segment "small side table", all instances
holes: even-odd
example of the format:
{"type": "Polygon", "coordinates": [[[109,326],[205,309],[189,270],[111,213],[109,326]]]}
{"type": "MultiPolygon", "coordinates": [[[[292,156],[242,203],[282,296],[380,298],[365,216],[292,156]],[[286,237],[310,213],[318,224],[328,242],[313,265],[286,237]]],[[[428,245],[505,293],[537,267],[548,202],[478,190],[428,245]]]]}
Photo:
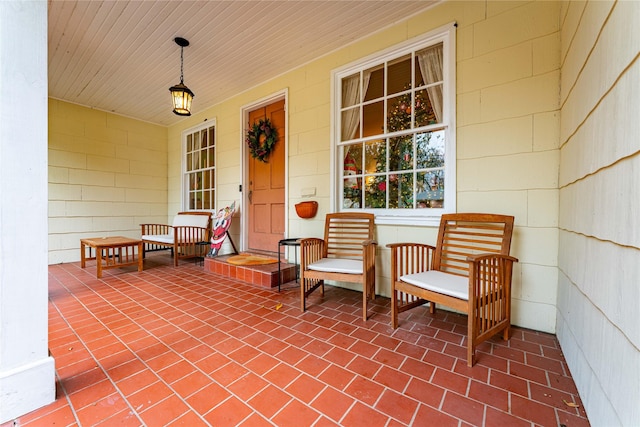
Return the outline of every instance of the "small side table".
{"type": "Polygon", "coordinates": [[[97,272],[97,278],[101,278],[103,269],[125,267],[123,266],[138,265],[138,271],[143,271],[142,244],[141,240],[118,236],[113,237],[101,237],[82,239],[80,240],[81,260],[81,268],[85,268],[87,260],[96,260],[97,272]],[[91,248],[95,249],[96,257],[91,257],[91,248]],[[89,257],[86,256],[86,247],[89,247],[89,257]],[[134,249],[137,248],[137,253],[134,249]]]}
{"type": "MultiPolygon", "coordinates": [[[[281,248],[284,246],[298,248],[300,247],[300,238],[289,238],[278,241],[278,293],[281,289],[282,280],[281,265],[281,248]]],[[[297,257],[297,250],[296,248],[294,254],[295,269],[296,283],[299,276],[299,267],[297,257]]]]}

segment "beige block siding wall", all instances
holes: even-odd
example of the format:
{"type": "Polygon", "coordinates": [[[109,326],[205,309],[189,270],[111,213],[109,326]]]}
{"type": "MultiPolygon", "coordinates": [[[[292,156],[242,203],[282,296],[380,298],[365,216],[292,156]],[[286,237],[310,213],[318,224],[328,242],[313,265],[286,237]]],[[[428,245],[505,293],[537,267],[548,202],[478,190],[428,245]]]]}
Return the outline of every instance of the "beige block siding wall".
{"type": "MultiPolygon", "coordinates": [[[[515,273],[513,318],[515,324],[550,332],[555,331],[555,304],[557,281],[557,206],[559,99],[559,5],[551,2],[446,2],[333,53],[200,112],[169,129],[169,212],[180,210],[180,136],[182,131],[202,123],[205,118],[217,120],[218,151],[230,154],[218,162],[218,205],[242,198],[236,187],[241,181],[241,151],[243,131],[240,127],[241,108],[285,89],[288,93],[288,236],[322,236],[324,215],[332,210],[330,182],[331,130],[331,70],[452,22],[457,22],[458,110],[458,211],[489,211],[516,215],[516,227],[512,254],[520,259],[515,273]],[[294,205],[303,199],[302,190],[315,189],[320,211],[314,219],[303,220],[296,217],[294,205]]],[[[420,240],[435,243],[436,228],[378,225],[376,231],[379,244],[377,264],[377,294],[390,295],[390,251],[384,246],[391,242],[420,240]]]]}
{"type": "Polygon", "coordinates": [[[592,425],[635,426],[640,422],[640,321],[638,308],[640,301],[640,201],[640,119],[640,34],[636,28],[640,19],[640,2],[588,2],[563,2],[561,13],[561,54],[562,64],[560,141],[561,145],[559,185],[559,286],[557,306],[557,334],[592,425]]]}
{"type": "Polygon", "coordinates": [[[458,20],[458,126],[457,131],[458,211],[483,211],[512,214],[516,219],[512,254],[520,259],[514,270],[513,305],[513,323],[550,332],[555,331],[555,307],[557,280],[557,182],[559,162],[558,144],[559,108],[558,90],[559,80],[559,4],[545,2],[488,2],[479,21],[467,26],[458,20]]]}
{"type": "Polygon", "coordinates": [[[140,236],[140,223],[167,223],[167,128],[56,100],[49,99],[49,144],[48,148],[49,192],[49,264],[78,261],[80,257],[79,240],[87,237],[120,235],[135,238],[140,236]]]}

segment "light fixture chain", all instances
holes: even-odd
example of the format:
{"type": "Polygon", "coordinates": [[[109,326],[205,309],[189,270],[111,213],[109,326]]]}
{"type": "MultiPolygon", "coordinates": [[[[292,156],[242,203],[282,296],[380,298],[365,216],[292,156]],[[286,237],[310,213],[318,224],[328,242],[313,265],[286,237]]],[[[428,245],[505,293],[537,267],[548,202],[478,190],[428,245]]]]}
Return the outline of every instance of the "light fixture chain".
{"type": "Polygon", "coordinates": [[[180,82],[183,83],[183,49],[184,49],[181,45],[181,71],[180,82]]]}

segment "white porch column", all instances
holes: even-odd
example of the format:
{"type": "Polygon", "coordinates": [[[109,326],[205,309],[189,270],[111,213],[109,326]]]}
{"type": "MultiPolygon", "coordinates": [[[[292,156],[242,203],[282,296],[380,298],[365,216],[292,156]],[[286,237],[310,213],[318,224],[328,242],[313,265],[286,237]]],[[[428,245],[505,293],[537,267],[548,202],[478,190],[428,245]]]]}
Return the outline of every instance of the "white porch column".
{"type": "Polygon", "coordinates": [[[47,1],[0,1],[0,424],[55,401],[55,373],[54,360],[48,355],[48,330],[47,213],[48,200],[47,179],[48,117],[47,50],[47,1]]]}

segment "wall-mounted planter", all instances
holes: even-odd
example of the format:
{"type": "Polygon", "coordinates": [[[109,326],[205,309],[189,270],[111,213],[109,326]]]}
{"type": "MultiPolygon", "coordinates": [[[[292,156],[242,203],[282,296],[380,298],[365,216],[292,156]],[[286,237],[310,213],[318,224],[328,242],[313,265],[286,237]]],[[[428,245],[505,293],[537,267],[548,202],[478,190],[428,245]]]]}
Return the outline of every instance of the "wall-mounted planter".
{"type": "Polygon", "coordinates": [[[306,202],[301,202],[295,205],[296,213],[300,218],[307,219],[315,217],[318,207],[318,203],[315,201],[304,201],[306,202]]]}

